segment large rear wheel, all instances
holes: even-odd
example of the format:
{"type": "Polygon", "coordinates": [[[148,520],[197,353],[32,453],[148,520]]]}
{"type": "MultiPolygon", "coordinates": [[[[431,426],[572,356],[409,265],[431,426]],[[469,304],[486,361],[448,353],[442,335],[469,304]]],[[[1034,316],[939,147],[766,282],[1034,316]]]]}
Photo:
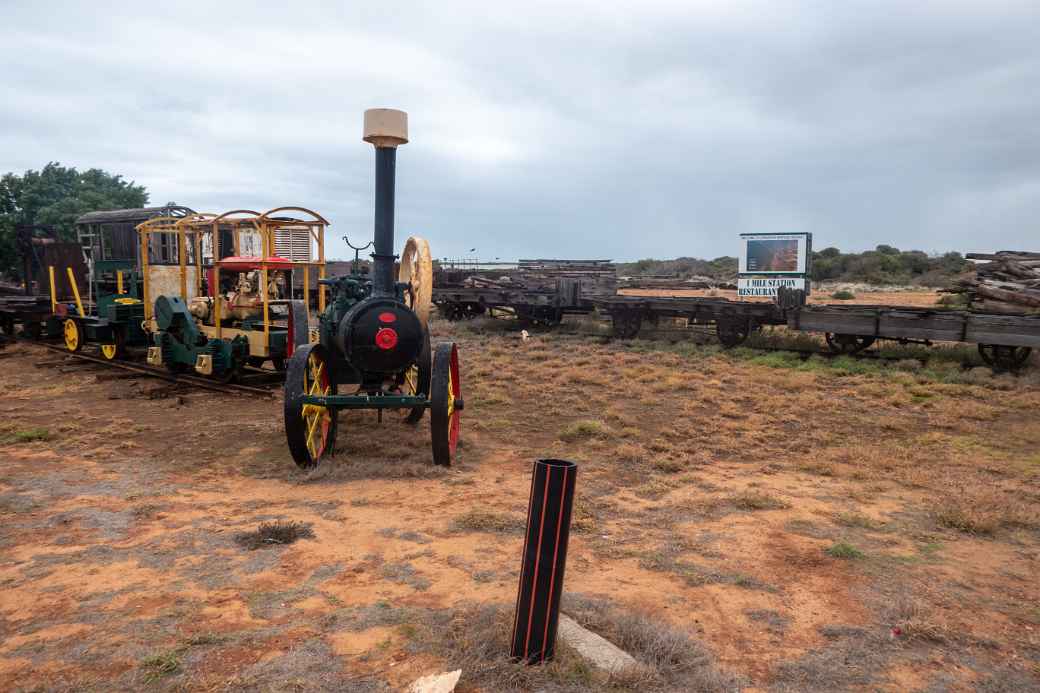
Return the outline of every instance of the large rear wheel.
{"type": "Polygon", "coordinates": [[[456,451],[460,433],[460,415],[463,404],[457,349],[453,342],[439,344],[434,355],[430,397],[431,403],[431,433],[433,458],[435,465],[450,466],[456,451]]]}
{"type": "Polygon", "coordinates": [[[424,327],[427,325],[432,304],[433,272],[432,257],[428,242],[421,237],[413,236],[407,239],[400,261],[398,281],[408,285],[403,301],[417,316],[424,327]]]}
{"type": "Polygon", "coordinates": [[[337,411],[317,404],[306,404],[301,401],[304,395],[336,395],[336,383],[327,361],[325,348],[317,344],[306,344],[296,349],[288,364],[284,389],[284,420],[287,442],[294,461],[302,469],[312,469],[333,451],[337,432],[337,411]]]}

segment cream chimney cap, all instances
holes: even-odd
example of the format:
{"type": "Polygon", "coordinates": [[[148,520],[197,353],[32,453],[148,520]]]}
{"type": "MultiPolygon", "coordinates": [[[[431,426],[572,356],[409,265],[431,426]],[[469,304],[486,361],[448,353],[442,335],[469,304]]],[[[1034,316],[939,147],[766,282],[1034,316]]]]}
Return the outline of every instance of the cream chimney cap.
{"type": "Polygon", "coordinates": [[[380,108],[366,110],[364,114],[364,129],[363,140],[377,147],[395,147],[408,142],[407,121],[407,113],[396,109],[380,108]]]}

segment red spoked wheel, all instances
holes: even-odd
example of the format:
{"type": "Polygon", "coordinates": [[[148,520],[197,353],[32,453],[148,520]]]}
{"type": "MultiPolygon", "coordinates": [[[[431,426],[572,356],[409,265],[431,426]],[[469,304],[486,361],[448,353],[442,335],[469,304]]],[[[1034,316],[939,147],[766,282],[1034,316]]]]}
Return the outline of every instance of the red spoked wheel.
{"type": "Polygon", "coordinates": [[[294,461],[303,469],[315,468],[322,459],[333,451],[337,432],[337,411],[317,404],[306,404],[300,401],[303,395],[335,395],[337,390],[334,374],[330,370],[324,348],[319,344],[305,344],[296,348],[288,364],[284,389],[284,419],[287,442],[294,461]]]}
{"type": "Polygon", "coordinates": [[[460,419],[463,403],[457,348],[453,342],[439,344],[434,355],[430,397],[431,409],[431,433],[433,458],[435,465],[450,466],[456,451],[460,434],[460,419]]]}

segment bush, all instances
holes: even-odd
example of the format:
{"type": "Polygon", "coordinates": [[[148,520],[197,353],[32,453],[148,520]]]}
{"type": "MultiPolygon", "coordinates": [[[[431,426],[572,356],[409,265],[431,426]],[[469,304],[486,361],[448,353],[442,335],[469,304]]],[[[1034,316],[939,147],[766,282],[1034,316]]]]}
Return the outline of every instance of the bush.
{"type": "Polygon", "coordinates": [[[838,300],[851,300],[856,298],[855,294],[850,291],[846,290],[840,290],[831,294],[831,298],[838,300]]]}
{"type": "Polygon", "coordinates": [[[609,433],[606,428],[601,422],[594,420],[579,420],[564,427],[559,434],[560,439],[569,442],[593,438],[604,437],[609,433]]]}
{"type": "Polygon", "coordinates": [[[832,557],[845,560],[856,560],[864,557],[863,552],[851,545],[845,542],[839,542],[826,549],[826,553],[832,557]]]}

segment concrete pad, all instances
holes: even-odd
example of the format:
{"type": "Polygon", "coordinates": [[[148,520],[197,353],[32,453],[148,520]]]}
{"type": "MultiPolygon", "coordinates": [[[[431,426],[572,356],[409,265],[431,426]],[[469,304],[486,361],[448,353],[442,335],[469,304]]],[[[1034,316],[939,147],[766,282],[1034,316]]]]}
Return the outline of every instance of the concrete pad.
{"type": "Polygon", "coordinates": [[[624,669],[639,664],[632,656],[604,638],[584,628],[567,616],[561,613],[559,617],[558,636],[565,642],[572,647],[595,667],[609,674],[617,673],[624,669]]]}

